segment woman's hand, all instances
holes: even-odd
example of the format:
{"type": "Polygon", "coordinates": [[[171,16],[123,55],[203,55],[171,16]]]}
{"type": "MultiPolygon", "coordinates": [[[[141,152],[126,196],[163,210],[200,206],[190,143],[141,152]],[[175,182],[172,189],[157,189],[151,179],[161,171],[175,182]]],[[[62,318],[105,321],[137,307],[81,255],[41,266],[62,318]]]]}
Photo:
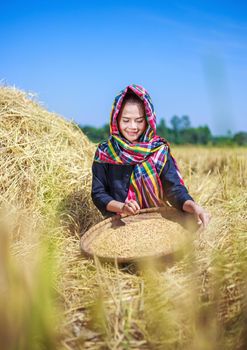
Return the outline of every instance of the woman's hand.
{"type": "Polygon", "coordinates": [[[122,208],[122,214],[133,215],[137,214],[139,212],[140,208],[139,204],[134,200],[130,199],[132,200],[127,201],[129,202],[124,203],[123,207],[122,208]]]}
{"type": "Polygon", "coordinates": [[[211,218],[211,215],[207,212],[200,206],[191,200],[187,200],[183,205],[183,210],[190,213],[194,214],[195,217],[199,226],[200,224],[203,229],[205,229],[208,225],[211,218]]]}
{"type": "Polygon", "coordinates": [[[108,211],[114,212],[118,214],[122,214],[133,215],[137,214],[139,212],[140,208],[139,204],[134,200],[129,200],[128,202],[124,203],[119,201],[113,200],[107,204],[106,209],[108,211]]]}

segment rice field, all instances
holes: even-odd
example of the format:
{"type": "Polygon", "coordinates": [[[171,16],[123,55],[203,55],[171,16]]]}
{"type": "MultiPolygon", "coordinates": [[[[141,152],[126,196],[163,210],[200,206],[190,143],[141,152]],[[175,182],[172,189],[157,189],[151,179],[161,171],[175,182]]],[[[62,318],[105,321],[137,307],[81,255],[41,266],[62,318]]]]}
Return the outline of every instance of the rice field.
{"type": "Polygon", "coordinates": [[[191,236],[183,258],[175,263],[160,266],[150,262],[145,266],[104,264],[84,258],[80,252],[79,237],[90,227],[103,219],[91,202],[90,194],[91,178],[91,165],[95,147],[75,125],[59,116],[48,112],[33,97],[21,91],[3,86],[0,90],[0,147],[1,151],[0,214],[0,342],[2,349],[38,350],[43,349],[185,349],[192,350],[245,349],[247,345],[247,312],[246,308],[247,264],[247,148],[209,148],[187,146],[172,148],[189,191],[197,202],[208,209],[212,216],[211,222],[207,230],[191,236]]]}

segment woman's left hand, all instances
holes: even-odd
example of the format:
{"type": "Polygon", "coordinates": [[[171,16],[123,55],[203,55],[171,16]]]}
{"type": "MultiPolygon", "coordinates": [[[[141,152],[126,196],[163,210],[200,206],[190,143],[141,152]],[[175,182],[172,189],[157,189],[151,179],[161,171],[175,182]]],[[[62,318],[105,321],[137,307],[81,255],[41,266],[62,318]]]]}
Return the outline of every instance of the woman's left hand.
{"type": "Polygon", "coordinates": [[[210,214],[203,209],[203,208],[198,205],[196,205],[194,212],[194,214],[196,218],[198,224],[203,226],[202,227],[204,230],[208,225],[211,218],[210,214]]]}
{"type": "Polygon", "coordinates": [[[190,213],[194,214],[195,217],[199,226],[200,224],[203,229],[205,229],[208,225],[211,218],[211,215],[200,206],[196,203],[191,200],[187,200],[183,205],[183,210],[190,213]]]}

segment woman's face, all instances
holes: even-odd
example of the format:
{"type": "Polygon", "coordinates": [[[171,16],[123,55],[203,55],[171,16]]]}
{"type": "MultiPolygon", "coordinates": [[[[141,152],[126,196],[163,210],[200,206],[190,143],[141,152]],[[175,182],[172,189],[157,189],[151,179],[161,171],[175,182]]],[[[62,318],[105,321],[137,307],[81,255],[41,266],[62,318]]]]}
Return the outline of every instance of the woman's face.
{"type": "Polygon", "coordinates": [[[132,102],[126,102],[119,116],[118,126],[121,133],[126,139],[132,143],[137,142],[145,130],[147,126],[147,124],[145,116],[145,111],[144,107],[140,104],[132,102]]]}

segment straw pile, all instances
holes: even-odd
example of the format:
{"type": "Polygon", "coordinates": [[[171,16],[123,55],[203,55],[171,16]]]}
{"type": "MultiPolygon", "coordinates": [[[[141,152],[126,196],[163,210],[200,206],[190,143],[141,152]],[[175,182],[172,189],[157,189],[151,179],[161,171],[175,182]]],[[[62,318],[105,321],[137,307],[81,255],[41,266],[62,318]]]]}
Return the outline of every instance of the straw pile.
{"type": "Polygon", "coordinates": [[[33,218],[35,224],[42,218],[54,218],[58,213],[62,213],[70,230],[78,231],[78,228],[82,230],[92,222],[89,213],[92,206],[90,199],[90,183],[91,177],[90,170],[94,149],[92,144],[76,125],[46,110],[34,100],[34,96],[12,88],[1,87],[0,92],[0,145],[1,153],[0,164],[2,176],[0,186],[0,199],[1,207],[8,206],[8,210],[15,208],[23,210],[27,215],[33,218]]]}
{"type": "Polygon", "coordinates": [[[120,257],[124,258],[149,256],[153,256],[163,254],[168,254],[176,250],[185,238],[185,231],[179,224],[163,219],[147,219],[140,222],[137,216],[137,221],[128,223],[126,225],[115,228],[104,228],[95,238],[92,242],[91,248],[93,253],[97,256],[106,257],[120,257]]]}
{"type": "Polygon", "coordinates": [[[0,193],[0,245],[1,249],[0,274],[0,338],[1,348],[8,349],[17,348],[21,350],[42,349],[58,349],[58,320],[62,320],[63,310],[60,314],[60,309],[69,304],[71,297],[65,295],[65,302],[60,305],[68,282],[61,279],[67,267],[67,258],[79,251],[79,244],[74,235],[78,236],[100,217],[100,215],[92,215],[93,207],[90,196],[91,178],[91,165],[95,147],[74,123],[70,122],[55,114],[49,112],[35,101],[35,96],[9,87],[0,87],[0,148],[1,152],[0,163],[1,170],[0,193]],[[69,252],[67,242],[75,242],[76,246],[69,252]],[[67,257],[62,256],[66,250],[67,257]]]}

